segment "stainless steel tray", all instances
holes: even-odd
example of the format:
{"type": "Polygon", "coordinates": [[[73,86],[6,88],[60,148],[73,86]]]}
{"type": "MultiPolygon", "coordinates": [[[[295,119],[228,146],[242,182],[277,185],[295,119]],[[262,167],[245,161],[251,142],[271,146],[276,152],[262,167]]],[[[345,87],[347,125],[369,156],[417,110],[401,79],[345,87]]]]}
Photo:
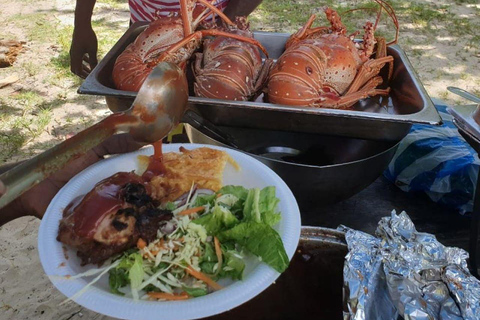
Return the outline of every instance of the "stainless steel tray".
{"type": "MultiPolygon", "coordinates": [[[[319,108],[297,107],[278,105],[256,101],[237,101],[202,98],[191,95],[189,99],[189,107],[195,110],[208,120],[217,125],[244,127],[288,131],[314,133],[377,140],[397,141],[403,138],[413,123],[439,125],[441,120],[435,108],[403,50],[397,44],[388,48],[388,54],[395,57],[393,78],[390,84],[392,91],[388,98],[376,97],[365,99],[357,103],[352,110],[340,110],[319,108]]],[[[104,95],[111,110],[128,109],[137,93],[115,89],[111,76],[114,63],[119,54],[146,28],[147,23],[135,23],[125,33],[86,79],[79,89],[80,94],[104,95]]],[[[284,50],[284,44],[290,34],[261,32],[254,32],[255,36],[266,48],[271,58],[278,58],[284,50]]]]}

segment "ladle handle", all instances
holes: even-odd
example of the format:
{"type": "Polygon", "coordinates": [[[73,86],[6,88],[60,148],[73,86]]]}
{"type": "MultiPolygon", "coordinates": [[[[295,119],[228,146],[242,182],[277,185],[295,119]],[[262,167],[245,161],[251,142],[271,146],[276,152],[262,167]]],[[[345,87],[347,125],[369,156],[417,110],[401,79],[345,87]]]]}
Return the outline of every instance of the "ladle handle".
{"type": "Polygon", "coordinates": [[[217,128],[214,124],[205,119],[193,110],[188,109],[184,113],[181,121],[190,125],[201,132],[213,137],[213,138],[222,143],[236,149],[240,149],[239,148],[234,141],[233,137],[217,128]]]}
{"type": "Polygon", "coordinates": [[[468,100],[472,101],[476,103],[480,103],[480,97],[477,96],[463,89],[456,87],[455,87],[450,86],[446,88],[451,92],[456,94],[468,100]]]}
{"type": "Polygon", "coordinates": [[[6,191],[4,195],[0,197],[0,208],[2,208],[22,194],[52,174],[63,168],[72,160],[82,155],[87,151],[96,146],[112,135],[116,132],[116,126],[110,121],[110,117],[82,131],[71,138],[38,155],[16,166],[10,170],[0,175],[0,180],[6,186],[6,191]]]}

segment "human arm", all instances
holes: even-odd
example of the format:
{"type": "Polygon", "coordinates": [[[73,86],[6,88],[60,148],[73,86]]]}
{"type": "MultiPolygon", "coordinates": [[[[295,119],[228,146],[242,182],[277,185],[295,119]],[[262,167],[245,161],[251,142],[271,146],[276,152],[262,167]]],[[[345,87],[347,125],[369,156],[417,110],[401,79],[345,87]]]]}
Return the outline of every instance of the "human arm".
{"type": "MultiPolygon", "coordinates": [[[[84,169],[102,159],[106,155],[124,153],[136,150],[142,146],[135,142],[131,136],[127,134],[119,134],[111,137],[99,145],[93,148],[80,157],[72,161],[64,168],[43,181],[13,201],[8,205],[0,210],[0,226],[19,217],[31,215],[42,218],[50,202],[55,195],[71,178],[84,169]]],[[[0,180],[0,195],[4,193],[4,188],[0,180]]]]}
{"type": "Polygon", "coordinates": [[[85,78],[97,64],[97,50],[98,44],[96,35],[91,24],[91,20],[96,0],[77,0],[75,10],[74,27],[71,46],[70,49],[70,57],[71,71],[75,74],[83,78],[85,78]],[[85,59],[85,64],[83,63],[85,59]]]}
{"type": "Polygon", "coordinates": [[[263,1],[261,0],[230,0],[227,6],[224,11],[225,15],[231,19],[233,19],[237,16],[247,16],[256,9],[256,7],[263,1]]]}

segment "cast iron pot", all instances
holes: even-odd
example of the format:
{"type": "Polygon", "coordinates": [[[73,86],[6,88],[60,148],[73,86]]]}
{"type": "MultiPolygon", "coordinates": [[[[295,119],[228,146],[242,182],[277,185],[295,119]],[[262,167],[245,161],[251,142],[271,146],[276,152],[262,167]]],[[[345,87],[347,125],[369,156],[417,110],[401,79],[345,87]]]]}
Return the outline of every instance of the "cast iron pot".
{"type": "MultiPolygon", "coordinates": [[[[273,169],[287,184],[294,194],[302,211],[309,211],[323,205],[335,203],[350,197],[367,187],[381,175],[391,160],[398,146],[398,142],[387,142],[310,134],[228,127],[217,127],[232,139],[241,151],[251,155],[273,169]]],[[[227,146],[213,138],[209,131],[196,129],[186,123],[186,131],[190,142],[222,146],[227,146]]]]}

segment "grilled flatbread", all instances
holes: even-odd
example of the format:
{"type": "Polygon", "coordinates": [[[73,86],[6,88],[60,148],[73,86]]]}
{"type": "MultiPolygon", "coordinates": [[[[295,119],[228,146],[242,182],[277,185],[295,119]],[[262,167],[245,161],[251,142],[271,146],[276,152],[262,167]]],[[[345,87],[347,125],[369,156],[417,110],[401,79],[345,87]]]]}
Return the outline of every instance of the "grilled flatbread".
{"type": "Polygon", "coordinates": [[[191,150],[180,147],[180,153],[171,152],[163,154],[163,163],[167,172],[163,175],[154,177],[151,181],[152,195],[163,202],[176,200],[182,195],[189,192],[193,184],[196,184],[198,188],[218,191],[222,186],[223,173],[227,162],[233,162],[229,155],[223,151],[204,147],[191,150]]]}

